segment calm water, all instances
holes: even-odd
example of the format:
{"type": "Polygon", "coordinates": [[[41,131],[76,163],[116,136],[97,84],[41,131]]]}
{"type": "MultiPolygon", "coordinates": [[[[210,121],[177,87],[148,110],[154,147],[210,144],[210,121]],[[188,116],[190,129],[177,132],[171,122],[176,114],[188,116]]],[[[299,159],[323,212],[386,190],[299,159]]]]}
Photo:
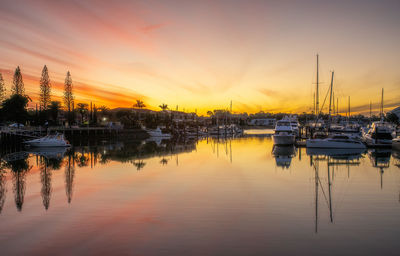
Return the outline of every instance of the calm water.
{"type": "Polygon", "coordinates": [[[28,152],[5,155],[3,159],[0,187],[0,245],[1,255],[49,254],[53,253],[65,255],[83,254],[184,255],[339,255],[398,255],[400,250],[400,168],[399,152],[387,150],[363,152],[309,152],[305,149],[297,149],[289,147],[273,148],[272,139],[265,137],[249,137],[231,140],[203,140],[177,144],[154,142],[103,142],[93,146],[77,146],[67,152],[28,152]]]}

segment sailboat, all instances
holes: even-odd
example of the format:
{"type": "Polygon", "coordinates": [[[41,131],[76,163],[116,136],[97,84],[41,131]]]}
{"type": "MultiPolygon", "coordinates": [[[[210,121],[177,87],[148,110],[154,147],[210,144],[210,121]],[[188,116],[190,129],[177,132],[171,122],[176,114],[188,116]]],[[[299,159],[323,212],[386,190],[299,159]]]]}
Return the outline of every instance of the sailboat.
{"type": "MultiPolygon", "coordinates": [[[[366,147],[362,142],[355,138],[346,134],[339,134],[333,133],[335,134],[331,134],[326,138],[318,138],[310,139],[306,140],[306,148],[332,148],[355,149],[365,149],[366,147]]],[[[332,70],[330,90],[329,114],[328,126],[330,126],[331,118],[332,95],[333,89],[333,85],[334,73],[332,70]]]]}

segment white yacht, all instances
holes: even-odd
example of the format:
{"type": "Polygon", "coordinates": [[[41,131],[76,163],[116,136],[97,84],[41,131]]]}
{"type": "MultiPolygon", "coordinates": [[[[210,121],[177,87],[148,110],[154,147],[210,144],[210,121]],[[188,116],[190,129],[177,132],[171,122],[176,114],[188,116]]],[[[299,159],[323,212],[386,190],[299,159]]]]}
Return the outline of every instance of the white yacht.
{"type": "Polygon", "coordinates": [[[25,141],[24,143],[33,147],[69,147],[70,145],[70,143],[65,139],[63,134],[56,134],[54,135],[48,135],[41,138],[25,141]]]}
{"type": "Polygon", "coordinates": [[[290,120],[287,117],[283,119],[278,121],[277,122],[275,128],[275,132],[273,136],[274,144],[279,145],[293,145],[295,142],[295,138],[296,136],[293,131],[290,120]]]}
{"type": "Polygon", "coordinates": [[[345,134],[334,134],[327,137],[328,138],[316,139],[310,139],[306,140],[306,147],[309,148],[332,148],[353,149],[365,149],[366,147],[361,141],[350,136],[345,134]]]}
{"type": "Polygon", "coordinates": [[[364,130],[363,133],[362,139],[367,145],[368,146],[391,146],[393,138],[392,133],[392,127],[388,123],[381,121],[377,122],[373,122],[369,130],[367,131],[364,130]]]}
{"type": "Polygon", "coordinates": [[[162,133],[161,129],[158,126],[157,128],[153,130],[149,129],[146,129],[147,133],[151,136],[149,137],[167,138],[165,139],[170,138],[171,138],[171,134],[167,133],[162,133]]]}

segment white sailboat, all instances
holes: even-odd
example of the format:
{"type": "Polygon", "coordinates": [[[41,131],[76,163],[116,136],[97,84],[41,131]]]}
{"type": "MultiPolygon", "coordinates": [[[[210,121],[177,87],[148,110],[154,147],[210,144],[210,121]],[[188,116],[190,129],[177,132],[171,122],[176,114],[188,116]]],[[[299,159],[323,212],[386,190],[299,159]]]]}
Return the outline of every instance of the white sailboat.
{"type": "MultiPolygon", "coordinates": [[[[322,138],[308,139],[306,142],[306,148],[332,148],[353,149],[365,149],[366,147],[361,141],[354,137],[346,134],[331,134],[326,138],[322,138]]],[[[329,118],[328,127],[330,126],[331,116],[332,97],[333,89],[333,85],[334,73],[332,70],[331,83],[329,91],[330,92],[329,113],[329,118]]]]}

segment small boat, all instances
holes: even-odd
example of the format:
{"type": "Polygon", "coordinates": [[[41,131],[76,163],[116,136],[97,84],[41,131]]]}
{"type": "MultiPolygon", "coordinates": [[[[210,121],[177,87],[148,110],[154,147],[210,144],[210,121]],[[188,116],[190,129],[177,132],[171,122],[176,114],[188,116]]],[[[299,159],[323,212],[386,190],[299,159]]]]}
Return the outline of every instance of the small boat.
{"type": "Polygon", "coordinates": [[[30,146],[35,147],[69,147],[70,145],[70,143],[65,139],[63,134],[57,134],[53,135],[49,135],[36,139],[25,141],[24,143],[30,146]]]}
{"type": "Polygon", "coordinates": [[[393,137],[392,134],[392,130],[391,126],[388,123],[381,121],[377,122],[372,123],[371,128],[366,132],[364,129],[362,139],[367,145],[367,146],[376,147],[383,147],[388,146],[389,148],[392,144],[393,137]]]}
{"type": "Polygon", "coordinates": [[[293,145],[295,142],[295,138],[296,136],[293,131],[290,120],[286,117],[281,120],[277,121],[275,129],[275,132],[273,136],[274,144],[277,145],[293,145]]]}
{"type": "Polygon", "coordinates": [[[351,136],[344,134],[333,134],[326,138],[318,139],[308,139],[306,142],[306,147],[309,148],[332,148],[351,149],[365,149],[366,147],[361,141],[351,137],[351,136]]]}
{"type": "Polygon", "coordinates": [[[153,130],[147,129],[146,131],[150,136],[151,137],[165,138],[168,139],[166,138],[171,138],[171,134],[167,133],[162,133],[161,129],[158,126],[157,128],[153,130]]]}

